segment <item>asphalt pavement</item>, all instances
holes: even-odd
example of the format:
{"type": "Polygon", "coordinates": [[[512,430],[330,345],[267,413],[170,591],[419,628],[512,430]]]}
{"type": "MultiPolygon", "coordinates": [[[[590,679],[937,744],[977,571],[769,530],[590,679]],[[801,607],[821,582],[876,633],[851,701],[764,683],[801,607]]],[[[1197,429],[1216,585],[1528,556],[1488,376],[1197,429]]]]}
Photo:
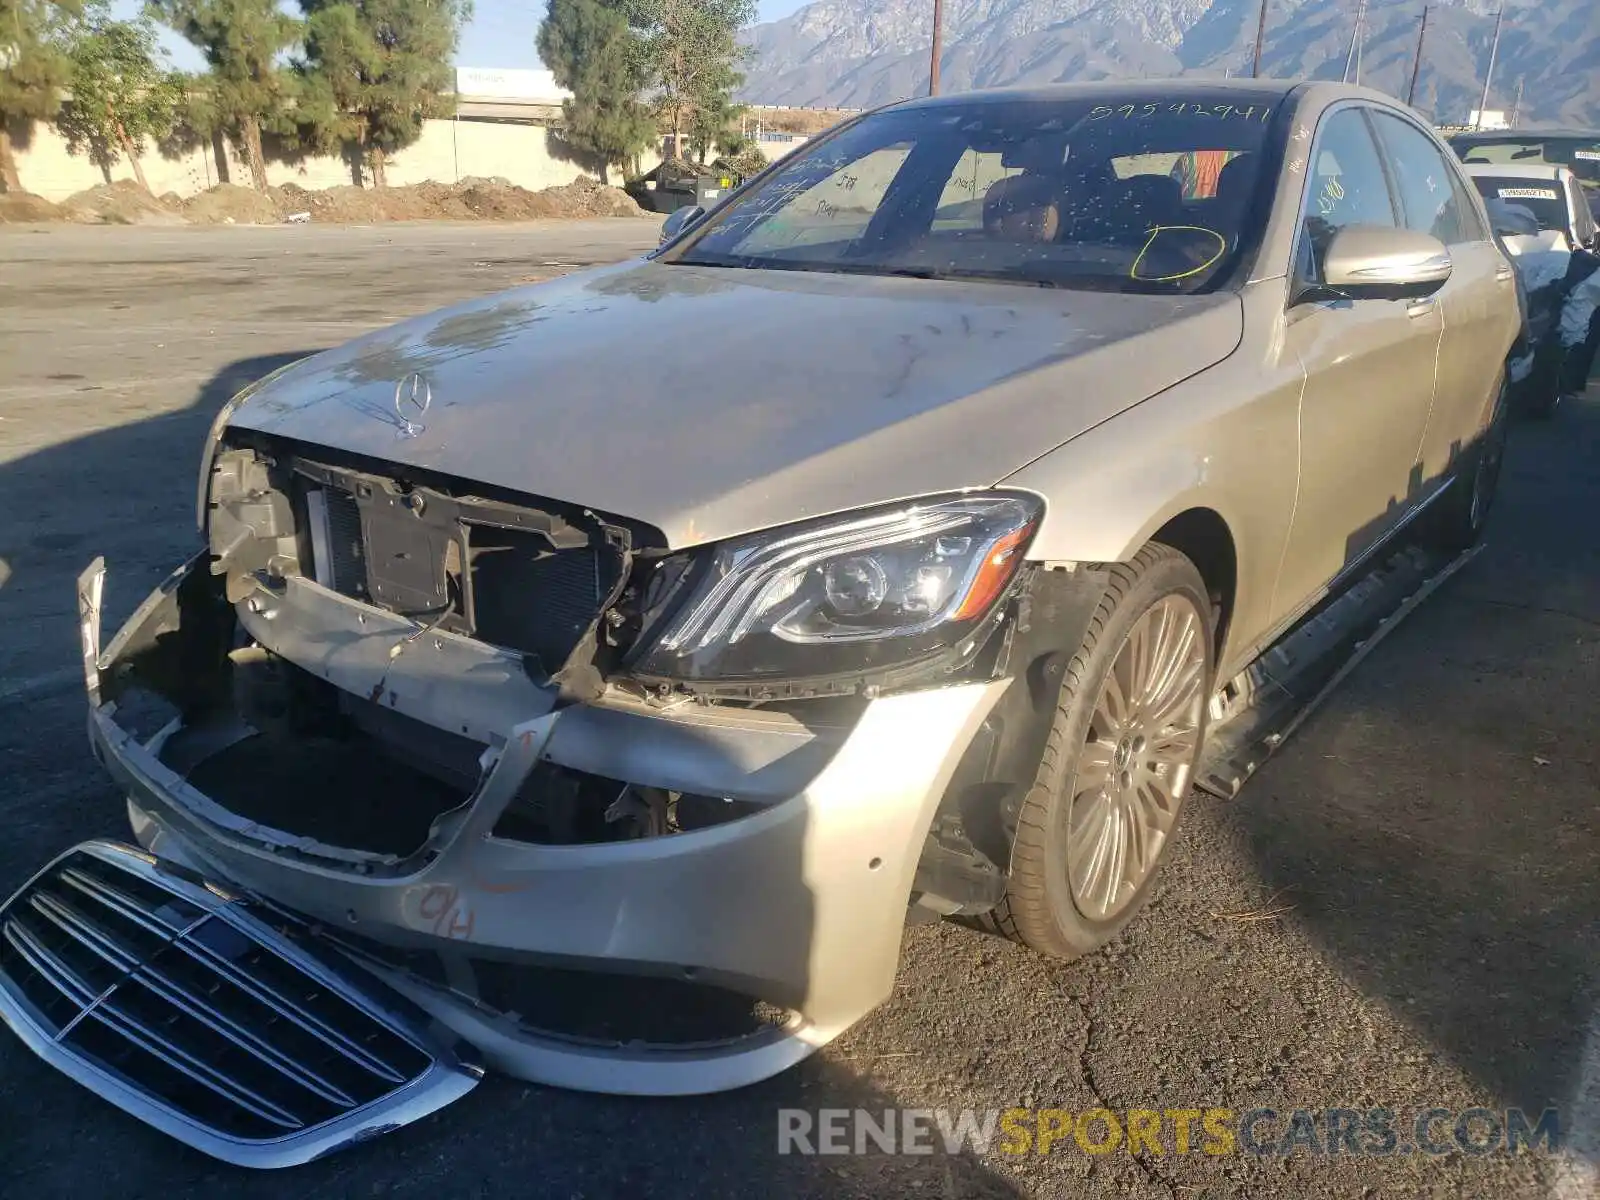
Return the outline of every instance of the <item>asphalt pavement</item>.
{"type": "MultiPolygon", "coordinates": [[[[869,1197],[1577,1197],[1596,1194],[1587,1162],[1600,1162],[1600,1034],[1591,1039],[1600,946],[1600,820],[1600,390],[1547,423],[1517,426],[1485,552],[1383,643],[1233,802],[1198,799],[1154,901],[1113,946],[1076,964],[1051,964],[1018,947],[941,923],[909,929],[893,1001],[802,1066],[755,1088],[701,1099],[637,1100],[578,1095],[497,1078],[419,1125],[288,1175],[247,1174],[204,1158],[128,1119],[0,1036],[0,1196],[234,1196],[869,1197]],[[1391,1155],[1318,1154],[1086,1153],[1068,1137],[1049,1154],[778,1155],[779,1109],[1008,1109],[1273,1109],[1256,1141],[1276,1143],[1296,1110],[1393,1108],[1403,1137],[1391,1155]],[[1566,1152],[1428,1154],[1411,1145],[1412,1113],[1432,1109],[1558,1110],[1566,1152]]],[[[120,800],[85,748],[72,582],[92,556],[107,556],[109,629],[192,547],[196,460],[210,418],[233,390],[282,362],[431,307],[640,252],[655,242],[655,222],[619,220],[525,225],[143,229],[0,229],[0,785],[0,895],[60,849],[90,836],[127,836],[120,800]]]]}

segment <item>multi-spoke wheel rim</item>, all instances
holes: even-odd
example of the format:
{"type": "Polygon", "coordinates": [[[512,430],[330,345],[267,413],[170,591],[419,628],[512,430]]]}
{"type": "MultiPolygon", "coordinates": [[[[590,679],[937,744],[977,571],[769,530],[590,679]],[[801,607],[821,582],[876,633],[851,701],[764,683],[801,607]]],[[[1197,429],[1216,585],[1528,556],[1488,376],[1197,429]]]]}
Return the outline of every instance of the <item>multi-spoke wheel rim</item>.
{"type": "Polygon", "coordinates": [[[1138,618],[1118,652],[1099,694],[1073,779],[1067,845],[1068,875],[1074,902],[1083,915],[1094,920],[1111,920],[1127,906],[1158,862],[1186,795],[1198,752],[1206,673],[1205,625],[1194,603],[1182,595],[1167,595],[1138,618]]]}

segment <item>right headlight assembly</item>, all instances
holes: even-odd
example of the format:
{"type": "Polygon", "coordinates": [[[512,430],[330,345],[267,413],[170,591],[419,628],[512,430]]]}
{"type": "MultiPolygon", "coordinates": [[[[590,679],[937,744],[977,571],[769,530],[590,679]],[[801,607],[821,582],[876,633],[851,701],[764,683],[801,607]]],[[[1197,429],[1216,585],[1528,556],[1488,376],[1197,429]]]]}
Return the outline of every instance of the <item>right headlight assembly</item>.
{"type": "Polygon", "coordinates": [[[881,672],[944,654],[980,627],[1012,583],[1043,508],[1038,498],[1022,493],[976,493],[925,500],[827,518],[716,544],[663,563],[663,576],[681,575],[689,594],[670,604],[670,614],[646,630],[647,643],[632,665],[633,674],[649,679],[738,683],[881,672]]]}

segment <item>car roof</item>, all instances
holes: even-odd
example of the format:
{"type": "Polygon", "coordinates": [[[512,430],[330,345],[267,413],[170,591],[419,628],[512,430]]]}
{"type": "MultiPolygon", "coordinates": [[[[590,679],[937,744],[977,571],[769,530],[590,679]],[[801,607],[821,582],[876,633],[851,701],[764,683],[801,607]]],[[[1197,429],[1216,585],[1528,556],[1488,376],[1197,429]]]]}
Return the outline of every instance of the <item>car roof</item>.
{"type": "Polygon", "coordinates": [[[1242,96],[1258,96],[1264,103],[1294,98],[1319,109],[1342,100],[1359,100],[1410,113],[1420,123],[1432,129],[1431,123],[1388,94],[1359,85],[1302,79],[1264,79],[1258,78],[1194,79],[1183,77],[1174,79],[1118,80],[982,89],[911,98],[883,106],[898,111],[977,103],[1090,101],[1115,107],[1124,104],[1142,104],[1170,100],[1237,99],[1242,96]]]}
{"type": "Polygon", "coordinates": [[[1562,139],[1574,139],[1600,142],[1600,130],[1566,128],[1544,129],[1525,129],[1513,128],[1497,130],[1472,130],[1453,133],[1449,136],[1449,141],[1463,144],[1477,142],[1490,143],[1500,141],[1536,141],[1562,139]]]}
{"type": "Polygon", "coordinates": [[[1265,100],[1282,98],[1299,86],[1299,81],[1250,79],[1228,80],[1202,79],[1170,79],[1166,80],[1124,80],[996,88],[944,93],[937,96],[912,98],[895,104],[896,109],[922,108],[969,103],[1001,103],[1009,101],[1073,101],[1094,100],[1110,104],[1158,102],[1168,98],[1188,98],[1210,94],[1237,96],[1241,93],[1259,95],[1265,100]]]}
{"type": "Polygon", "coordinates": [[[1518,164],[1473,162],[1462,164],[1470,175],[1509,178],[1551,180],[1563,178],[1565,174],[1570,174],[1570,169],[1560,164],[1518,164]]]}

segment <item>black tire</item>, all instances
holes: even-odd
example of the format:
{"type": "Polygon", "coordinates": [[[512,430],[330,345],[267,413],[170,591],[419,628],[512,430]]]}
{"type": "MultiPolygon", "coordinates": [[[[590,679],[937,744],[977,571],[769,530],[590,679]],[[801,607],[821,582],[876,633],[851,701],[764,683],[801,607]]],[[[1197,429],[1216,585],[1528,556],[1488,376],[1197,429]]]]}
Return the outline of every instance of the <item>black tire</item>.
{"type": "MultiPolygon", "coordinates": [[[[1068,828],[1080,753],[1086,748],[1093,713],[1113,664],[1141,616],[1170,596],[1182,596],[1191,602],[1199,619],[1203,645],[1200,710],[1193,759],[1203,750],[1207,709],[1214,682],[1214,621],[1212,604],[1200,574],[1189,559],[1171,547],[1151,543],[1128,563],[1110,567],[1111,580],[1077,652],[1064,671],[1052,727],[1032,786],[1020,809],[1007,890],[995,909],[973,923],[1056,958],[1070,959],[1092,952],[1118,934],[1142,907],[1178,832],[1177,820],[1168,831],[1141,886],[1108,921],[1086,916],[1074,898],[1067,867],[1068,828]]],[[[1179,822],[1188,804],[1180,803],[1175,816],[1179,822]]]]}
{"type": "Polygon", "coordinates": [[[1536,354],[1532,372],[1516,387],[1515,407],[1520,414],[1535,420],[1549,420],[1554,416],[1562,396],[1563,358],[1558,341],[1552,336],[1553,347],[1548,344],[1540,349],[1536,354]]]}
{"type": "Polygon", "coordinates": [[[1436,548],[1448,553],[1459,553],[1476,544],[1481,538],[1498,486],[1510,421],[1508,388],[1503,384],[1484,434],[1461,458],[1456,469],[1455,478],[1448,491],[1439,499],[1429,540],[1436,548]]]}
{"type": "Polygon", "coordinates": [[[1533,420],[1548,421],[1554,417],[1562,397],[1559,389],[1541,380],[1541,385],[1525,393],[1519,408],[1524,415],[1533,420]]]}

